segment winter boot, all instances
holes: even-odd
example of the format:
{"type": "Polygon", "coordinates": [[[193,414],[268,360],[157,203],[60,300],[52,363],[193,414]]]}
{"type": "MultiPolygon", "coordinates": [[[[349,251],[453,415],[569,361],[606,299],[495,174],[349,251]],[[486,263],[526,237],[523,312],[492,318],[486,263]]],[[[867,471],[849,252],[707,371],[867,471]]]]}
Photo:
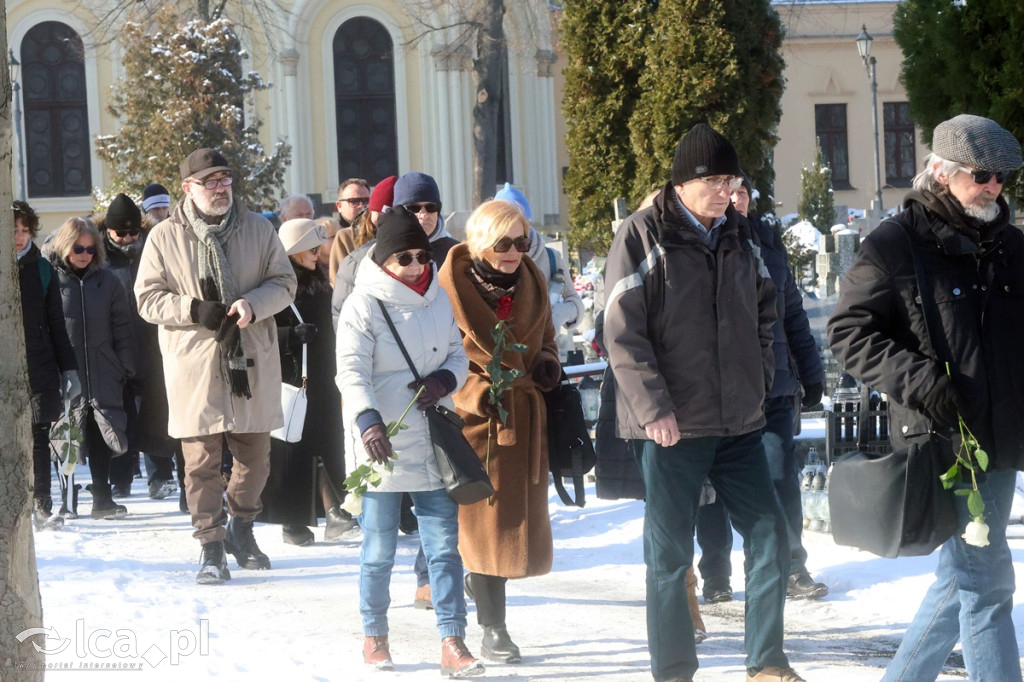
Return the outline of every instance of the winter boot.
{"type": "Polygon", "coordinates": [[[441,674],[449,678],[457,679],[480,676],[485,673],[484,666],[476,659],[472,655],[466,646],[462,637],[451,636],[442,639],[441,674]]]}
{"type": "Polygon", "coordinates": [[[326,513],[326,524],[324,536],[324,542],[334,542],[340,540],[345,534],[354,529],[358,528],[358,524],[351,514],[338,505],[329,509],[326,513]]]}
{"type": "Polygon", "coordinates": [[[227,524],[227,535],[224,541],[224,549],[233,555],[241,568],[252,570],[265,570],[271,568],[270,560],[259,548],[253,535],[253,521],[246,521],[236,517],[232,517],[227,524]]]}
{"type": "Polygon", "coordinates": [[[364,641],[363,654],[365,663],[379,670],[386,671],[393,670],[393,664],[389,648],[388,635],[381,636],[365,636],[364,641]]]}
{"type": "Polygon", "coordinates": [[[787,587],[787,597],[791,599],[803,599],[814,600],[824,598],[828,593],[828,589],[826,585],[822,583],[814,581],[807,571],[800,571],[789,576],[787,587]]]}
{"type": "Polygon", "coordinates": [[[299,546],[308,546],[314,544],[314,535],[312,531],[305,526],[299,525],[284,525],[282,528],[282,538],[284,543],[299,546]]]}
{"type": "Polygon", "coordinates": [[[504,623],[493,626],[483,626],[484,635],[481,647],[482,657],[493,662],[512,664],[521,663],[521,654],[518,646],[511,640],[504,623]]]}
{"type": "Polygon", "coordinates": [[[48,496],[34,497],[32,514],[33,524],[36,531],[47,530],[54,530],[62,528],[64,524],[64,519],[58,515],[53,515],[51,511],[52,507],[52,499],[48,496]]]}
{"type": "Polygon", "coordinates": [[[98,520],[113,520],[125,518],[127,511],[125,506],[118,504],[113,501],[109,487],[103,485],[98,486],[92,486],[93,503],[91,513],[91,518],[98,520]]]}
{"type": "Polygon", "coordinates": [[[215,541],[202,545],[202,552],[201,557],[202,565],[196,577],[197,584],[204,585],[214,585],[221,584],[231,578],[227,563],[223,541],[215,541]]]}
{"type": "Polygon", "coordinates": [[[433,610],[433,605],[430,584],[425,584],[427,585],[418,586],[415,592],[414,599],[414,608],[428,610],[433,610]]]}
{"type": "Polygon", "coordinates": [[[165,480],[155,479],[149,485],[149,495],[150,499],[164,499],[174,494],[178,489],[176,482],[170,479],[165,480]]]}

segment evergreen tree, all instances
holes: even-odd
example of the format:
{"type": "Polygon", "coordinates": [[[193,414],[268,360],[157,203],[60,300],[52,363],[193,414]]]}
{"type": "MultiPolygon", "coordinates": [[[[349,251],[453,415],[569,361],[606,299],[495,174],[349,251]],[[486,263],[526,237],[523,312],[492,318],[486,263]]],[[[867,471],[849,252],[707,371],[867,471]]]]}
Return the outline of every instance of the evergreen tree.
{"type": "MultiPolygon", "coordinates": [[[[894,11],[893,34],[904,55],[900,77],[907,91],[912,119],[922,129],[924,142],[930,144],[933,128],[941,122],[962,113],[970,113],[991,118],[1009,130],[1019,139],[1024,139],[1024,87],[1020,75],[1020,66],[1024,61],[1024,43],[1019,39],[1024,27],[1024,4],[1016,0],[988,0],[981,2],[958,0],[904,0],[894,11]]],[[[1024,182],[1020,173],[1005,186],[1006,193],[1018,202],[1024,201],[1024,182]]]]}
{"type": "Polygon", "coordinates": [[[273,208],[282,191],[285,169],[290,159],[290,147],[280,140],[269,155],[258,137],[262,121],[256,116],[247,121],[243,106],[256,92],[270,88],[256,72],[242,73],[242,60],[246,56],[230,23],[223,18],[207,23],[198,19],[181,24],[173,9],[163,9],[149,23],[129,21],[118,32],[119,43],[124,46],[124,77],[114,86],[108,109],[120,124],[117,134],[97,137],[97,155],[111,167],[112,177],[107,190],[140,197],[142,189],[151,182],[161,182],[176,194],[180,162],[195,149],[206,147],[218,148],[233,168],[235,179],[234,192],[253,210],[273,208]]]}
{"type": "Polygon", "coordinates": [[[824,160],[820,145],[816,145],[815,161],[810,169],[805,167],[801,173],[801,195],[798,205],[798,213],[802,219],[811,223],[824,235],[831,235],[831,228],[835,222],[834,198],[831,180],[831,170],[824,160]]]}
{"type": "Polygon", "coordinates": [[[631,149],[628,123],[640,94],[639,86],[640,74],[645,67],[643,46],[648,36],[652,0],[569,0],[563,4],[561,23],[561,44],[567,57],[563,109],[568,128],[566,139],[570,161],[565,181],[565,190],[569,198],[570,246],[588,248],[597,253],[606,253],[612,239],[613,201],[618,198],[631,198],[636,157],[631,149]]]}

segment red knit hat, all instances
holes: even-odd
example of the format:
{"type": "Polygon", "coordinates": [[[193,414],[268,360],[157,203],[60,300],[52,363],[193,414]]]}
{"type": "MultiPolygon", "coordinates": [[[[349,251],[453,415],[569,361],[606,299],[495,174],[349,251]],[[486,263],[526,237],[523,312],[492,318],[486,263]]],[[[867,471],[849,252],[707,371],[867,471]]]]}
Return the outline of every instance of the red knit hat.
{"type": "Polygon", "coordinates": [[[384,208],[392,206],[394,193],[394,187],[397,180],[397,176],[390,176],[380,181],[374,188],[370,196],[368,209],[371,211],[382,212],[384,208]]]}

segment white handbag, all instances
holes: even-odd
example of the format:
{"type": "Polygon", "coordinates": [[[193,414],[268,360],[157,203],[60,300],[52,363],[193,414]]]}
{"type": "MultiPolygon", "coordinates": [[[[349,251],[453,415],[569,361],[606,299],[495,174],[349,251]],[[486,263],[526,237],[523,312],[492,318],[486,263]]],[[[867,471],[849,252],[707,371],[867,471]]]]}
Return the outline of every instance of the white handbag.
{"type": "MultiPolygon", "coordinates": [[[[271,431],[271,437],[290,443],[301,441],[307,406],[307,396],[306,392],[307,374],[307,351],[306,344],[302,344],[302,354],[301,387],[297,387],[283,381],[281,385],[281,403],[284,420],[284,424],[281,428],[271,431]]],[[[299,323],[303,323],[302,318],[293,303],[291,307],[299,323]]]]}

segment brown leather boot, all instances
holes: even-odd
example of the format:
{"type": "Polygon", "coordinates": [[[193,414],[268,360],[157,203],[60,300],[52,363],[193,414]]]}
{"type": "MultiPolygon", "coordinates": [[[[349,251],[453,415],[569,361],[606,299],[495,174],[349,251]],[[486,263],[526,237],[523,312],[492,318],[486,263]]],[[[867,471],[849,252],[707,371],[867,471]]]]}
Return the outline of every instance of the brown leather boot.
{"type": "Polygon", "coordinates": [[[441,674],[451,678],[462,678],[480,676],[484,674],[485,670],[483,665],[473,657],[466,646],[463,638],[452,636],[443,639],[441,645],[441,674]]]}
{"type": "Polygon", "coordinates": [[[688,604],[691,617],[693,623],[695,643],[699,644],[707,638],[706,628],[701,615],[696,590],[698,582],[692,566],[687,570],[686,577],[686,583],[688,599],[688,604]]]}
{"type": "Polygon", "coordinates": [[[393,669],[393,663],[390,655],[388,638],[387,634],[382,636],[366,636],[364,639],[363,654],[365,663],[379,670],[383,670],[388,671],[393,669]]]}
{"type": "Polygon", "coordinates": [[[418,586],[415,592],[414,599],[414,607],[418,609],[427,609],[431,610],[434,608],[432,601],[431,588],[429,584],[418,586]]]}

